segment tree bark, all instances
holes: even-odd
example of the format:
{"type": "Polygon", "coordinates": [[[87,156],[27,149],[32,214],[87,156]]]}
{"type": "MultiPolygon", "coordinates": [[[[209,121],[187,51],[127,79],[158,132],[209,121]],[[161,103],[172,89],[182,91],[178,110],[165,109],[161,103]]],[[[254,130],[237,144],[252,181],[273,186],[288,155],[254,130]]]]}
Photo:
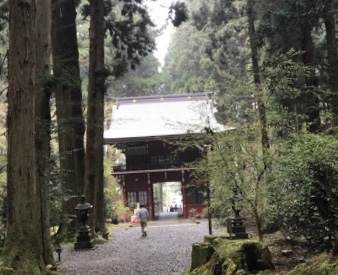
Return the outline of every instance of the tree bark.
{"type": "Polygon", "coordinates": [[[265,241],[264,240],[264,236],[262,227],[262,223],[261,219],[262,220],[261,216],[258,212],[258,210],[256,207],[254,210],[253,208],[255,221],[256,223],[256,227],[258,239],[261,242],[265,241]]]}
{"type": "Polygon", "coordinates": [[[312,26],[307,22],[303,22],[302,27],[301,25],[303,38],[302,42],[303,58],[303,64],[308,68],[308,72],[305,77],[306,87],[304,92],[303,90],[302,100],[303,98],[304,113],[307,117],[308,128],[309,132],[315,133],[320,131],[321,123],[320,116],[319,99],[316,93],[316,89],[318,86],[318,80],[316,76],[315,70],[314,51],[314,46],[312,36],[312,26]]]}
{"type": "Polygon", "coordinates": [[[47,263],[52,263],[52,257],[48,230],[47,189],[49,166],[49,124],[50,120],[49,97],[45,84],[49,73],[49,38],[50,2],[46,0],[28,0],[24,2],[17,0],[9,1],[10,9],[9,66],[8,115],[7,119],[8,129],[8,178],[7,183],[8,205],[8,217],[6,249],[6,264],[16,269],[17,274],[43,274],[47,263]]]}
{"type": "Polygon", "coordinates": [[[44,223],[42,227],[44,250],[44,258],[47,263],[53,263],[53,253],[50,246],[48,200],[48,189],[50,177],[50,152],[51,154],[50,143],[51,128],[50,101],[51,93],[49,83],[50,77],[51,39],[51,4],[50,0],[36,0],[37,10],[37,18],[36,22],[37,30],[36,64],[38,88],[36,92],[35,105],[35,131],[36,135],[35,138],[37,165],[37,179],[39,182],[41,190],[42,203],[40,207],[44,223]]]}
{"type": "Polygon", "coordinates": [[[247,0],[247,12],[249,27],[249,36],[251,52],[252,67],[254,79],[255,87],[255,98],[257,105],[260,124],[261,140],[263,151],[265,166],[266,164],[266,158],[264,157],[266,154],[266,150],[270,148],[268,133],[267,128],[266,110],[263,98],[261,83],[260,72],[258,60],[258,51],[256,33],[255,27],[254,4],[254,0],[247,0]]]}
{"type": "Polygon", "coordinates": [[[86,153],[85,162],[85,192],[86,198],[94,207],[91,220],[96,232],[105,233],[104,203],[103,161],[103,141],[104,119],[104,100],[106,72],[104,62],[104,40],[105,32],[104,9],[104,0],[90,0],[90,45],[89,68],[89,77],[87,111],[86,153]]]}
{"type": "Polygon", "coordinates": [[[333,122],[333,126],[338,127],[338,60],[337,45],[335,16],[328,11],[324,19],[326,31],[327,54],[328,66],[329,84],[331,95],[330,93],[329,99],[331,107],[334,117],[333,122]]]}
{"type": "MultiPolygon", "coordinates": [[[[59,144],[60,164],[64,192],[67,197],[72,196],[78,196],[83,194],[84,182],[84,124],[82,108],[82,104],[81,83],[79,65],[79,57],[76,24],[76,6],[74,0],[53,0],[52,15],[52,35],[54,80],[56,84],[55,94],[59,144]]],[[[64,205],[65,209],[67,213],[74,211],[73,206],[69,205],[64,205]]]]}
{"type": "MultiPolygon", "coordinates": [[[[254,7],[255,3],[254,0],[247,0],[247,12],[249,28],[249,40],[251,51],[252,68],[253,72],[255,87],[255,99],[257,104],[260,126],[261,140],[264,170],[262,176],[265,176],[269,165],[268,155],[268,151],[270,147],[269,137],[267,129],[266,108],[264,103],[259,64],[258,59],[258,51],[256,31],[255,26],[255,22],[254,7]]],[[[256,225],[258,236],[259,241],[263,241],[263,235],[262,230],[261,217],[259,213],[258,204],[259,197],[260,191],[261,180],[262,179],[258,178],[256,183],[254,207],[253,208],[256,225]]]]}
{"type": "MultiPolygon", "coordinates": [[[[332,12],[332,1],[327,1],[327,9],[324,15],[324,20],[326,31],[327,56],[328,66],[329,85],[331,93],[329,97],[329,103],[334,117],[332,123],[334,127],[338,127],[338,59],[336,29],[336,22],[334,14],[332,12]]],[[[332,242],[332,251],[333,255],[338,255],[338,228],[334,228],[335,233],[334,238],[332,242]]]]}

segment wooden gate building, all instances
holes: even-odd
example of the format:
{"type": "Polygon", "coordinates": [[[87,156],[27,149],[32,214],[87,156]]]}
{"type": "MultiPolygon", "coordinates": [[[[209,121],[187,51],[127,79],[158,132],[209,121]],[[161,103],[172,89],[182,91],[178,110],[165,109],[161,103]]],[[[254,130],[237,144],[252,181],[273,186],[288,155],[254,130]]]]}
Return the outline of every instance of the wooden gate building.
{"type": "Polygon", "coordinates": [[[113,107],[110,127],[105,133],[105,144],[117,146],[125,154],[125,160],[114,166],[113,175],[117,177],[123,191],[125,204],[133,208],[137,202],[147,206],[152,219],[157,218],[159,204],[154,193],[154,185],[159,183],[172,182],[181,182],[181,188],[183,210],[182,214],[186,219],[193,213],[201,213],[206,206],[205,193],[206,182],[195,177],[192,163],[202,157],[203,148],[197,144],[192,143],[188,146],[181,147],[181,141],[193,141],[196,135],[200,136],[206,133],[206,129],[211,129],[216,132],[229,130],[232,128],[221,125],[217,122],[214,115],[214,108],[210,95],[204,93],[185,95],[153,96],[129,98],[118,98],[113,107]]]}

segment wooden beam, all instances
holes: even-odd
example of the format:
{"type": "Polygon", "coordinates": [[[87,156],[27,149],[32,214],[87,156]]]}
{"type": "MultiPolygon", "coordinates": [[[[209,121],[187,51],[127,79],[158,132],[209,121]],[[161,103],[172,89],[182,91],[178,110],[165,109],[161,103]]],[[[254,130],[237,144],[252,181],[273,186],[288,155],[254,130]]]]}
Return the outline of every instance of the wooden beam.
{"type": "Polygon", "coordinates": [[[145,170],[139,170],[129,171],[117,172],[113,172],[112,175],[117,176],[123,175],[138,174],[142,174],[161,173],[165,172],[165,173],[169,172],[186,171],[196,170],[198,168],[171,168],[169,169],[163,169],[145,170]]]}

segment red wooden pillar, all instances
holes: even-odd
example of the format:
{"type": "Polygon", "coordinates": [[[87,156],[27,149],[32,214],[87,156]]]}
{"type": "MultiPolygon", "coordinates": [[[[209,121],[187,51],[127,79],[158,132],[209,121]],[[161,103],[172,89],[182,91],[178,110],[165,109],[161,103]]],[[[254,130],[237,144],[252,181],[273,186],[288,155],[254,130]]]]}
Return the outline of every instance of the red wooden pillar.
{"type": "Polygon", "coordinates": [[[188,209],[187,205],[186,188],[186,183],[185,179],[186,177],[183,169],[181,172],[181,186],[183,209],[183,216],[184,218],[188,218],[188,209]]]}
{"type": "Polygon", "coordinates": [[[186,186],[186,182],[182,182],[182,191],[183,207],[183,214],[184,218],[189,218],[188,211],[187,199],[186,190],[187,189],[186,186]]]}
{"type": "Polygon", "coordinates": [[[124,206],[127,206],[128,204],[128,196],[127,191],[125,187],[123,187],[123,198],[124,206]]]}
{"type": "Polygon", "coordinates": [[[154,216],[153,201],[153,188],[150,176],[150,173],[147,174],[148,188],[147,196],[148,200],[148,211],[150,216],[150,220],[153,220],[154,216]]]}
{"type": "Polygon", "coordinates": [[[125,181],[125,177],[123,174],[120,179],[120,183],[122,186],[122,190],[123,198],[124,206],[127,206],[128,204],[128,197],[126,185],[125,181]]]}

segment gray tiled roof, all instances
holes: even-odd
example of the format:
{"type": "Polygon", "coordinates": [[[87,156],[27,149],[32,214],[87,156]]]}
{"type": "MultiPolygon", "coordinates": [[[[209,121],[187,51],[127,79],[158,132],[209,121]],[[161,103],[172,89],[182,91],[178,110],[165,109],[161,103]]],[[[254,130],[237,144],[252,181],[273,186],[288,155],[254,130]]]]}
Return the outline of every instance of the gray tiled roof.
{"type": "Polygon", "coordinates": [[[129,98],[121,98],[117,99],[116,103],[113,107],[111,125],[109,129],[105,131],[104,138],[110,141],[137,138],[175,136],[190,134],[196,134],[205,132],[205,128],[209,128],[216,132],[224,131],[234,129],[217,123],[214,113],[216,111],[208,94],[204,93],[198,93],[200,94],[182,95],[154,96],[129,98]]]}

